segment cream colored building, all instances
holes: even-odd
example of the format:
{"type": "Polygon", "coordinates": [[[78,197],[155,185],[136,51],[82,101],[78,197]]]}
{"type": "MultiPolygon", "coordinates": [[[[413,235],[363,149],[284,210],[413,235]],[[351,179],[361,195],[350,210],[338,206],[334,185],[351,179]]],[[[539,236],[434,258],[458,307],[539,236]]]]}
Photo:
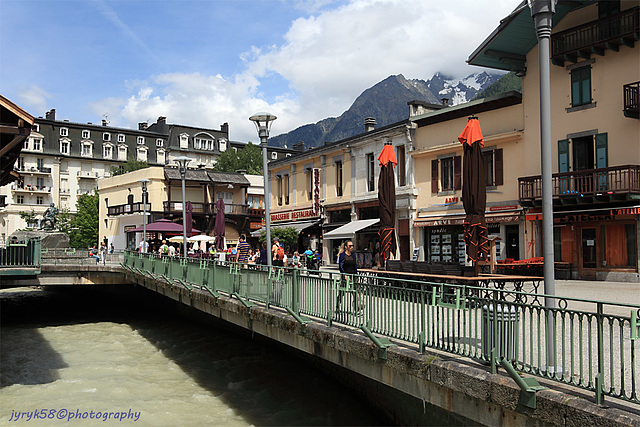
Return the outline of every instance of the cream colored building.
{"type": "MultiPolygon", "coordinates": [[[[182,180],[178,169],[174,167],[150,167],[125,174],[99,180],[100,212],[100,239],[106,238],[117,250],[137,248],[142,238],[142,233],[126,231],[143,226],[142,179],[151,180],[148,184],[147,224],[163,219],[182,224],[182,180]]],[[[225,237],[227,245],[235,245],[241,233],[249,234],[251,230],[251,223],[260,223],[264,214],[264,209],[249,208],[249,194],[260,192],[255,187],[261,183],[252,177],[254,190],[249,191],[251,183],[244,174],[214,172],[201,169],[187,169],[185,179],[185,200],[192,203],[193,226],[203,234],[212,235],[217,213],[216,203],[219,198],[225,202],[225,237]]],[[[147,232],[152,247],[158,244],[161,236],[147,232]]]]}
{"type": "Polygon", "coordinates": [[[524,256],[525,248],[520,244],[524,239],[524,214],[518,199],[518,187],[516,177],[524,170],[525,160],[522,154],[524,149],[523,130],[524,124],[522,99],[519,93],[511,92],[502,95],[476,100],[437,111],[414,115],[411,119],[417,127],[415,139],[415,150],[411,152],[415,173],[416,210],[412,230],[421,261],[466,264],[466,252],[463,237],[463,222],[466,215],[462,202],[462,171],[463,145],[457,140],[472,115],[478,118],[484,138],[484,152],[487,177],[487,206],[486,217],[489,233],[500,237],[497,256],[501,259],[507,257],[519,259],[524,256]]]}
{"type": "MultiPolygon", "coordinates": [[[[583,1],[557,3],[551,37],[551,115],[554,229],[554,255],[557,262],[571,264],[573,277],[607,280],[627,280],[638,281],[640,221],[640,128],[638,104],[640,79],[640,47],[638,42],[640,7],[639,1],[583,1]]],[[[499,24],[493,34],[484,41],[469,58],[468,62],[474,65],[514,71],[522,75],[523,114],[525,134],[521,156],[524,161],[510,180],[518,180],[520,203],[527,209],[524,257],[541,256],[541,177],[538,47],[529,7],[524,3],[499,24]]]]}

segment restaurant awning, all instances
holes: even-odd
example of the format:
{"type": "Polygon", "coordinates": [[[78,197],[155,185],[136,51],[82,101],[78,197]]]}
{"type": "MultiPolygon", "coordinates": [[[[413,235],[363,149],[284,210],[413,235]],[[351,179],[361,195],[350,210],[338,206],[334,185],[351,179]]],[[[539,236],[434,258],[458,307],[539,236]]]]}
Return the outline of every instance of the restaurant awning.
{"type": "Polygon", "coordinates": [[[381,221],[378,217],[374,219],[360,220],[353,221],[338,228],[329,232],[325,233],[323,237],[326,239],[346,239],[353,238],[356,232],[375,224],[381,221]]]}
{"type": "MultiPolygon", "coordinates": [[[[295,228],[298,233],[306,229],[315,225],[319,224],[321,220],[317,219],[310,221],[294,221],[283,223],[271,224],[271,228],[286,228],[291,227],[295,228]]],[[[250,233],[252,237],[258,237],[262,234],[260,233],[265,230],[264,225],[263,227],[250,233]]]]}

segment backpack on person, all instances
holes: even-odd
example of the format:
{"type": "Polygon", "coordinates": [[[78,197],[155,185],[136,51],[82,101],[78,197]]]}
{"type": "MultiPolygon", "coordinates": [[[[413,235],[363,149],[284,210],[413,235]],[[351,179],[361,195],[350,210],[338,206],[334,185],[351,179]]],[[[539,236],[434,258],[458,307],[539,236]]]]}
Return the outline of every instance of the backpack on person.
{"type": "Polygon", "coordinates": [[[283,247],[279,245],[276,251],[276,256],[277,260],[284,260],[285,252],[283,247]]]}

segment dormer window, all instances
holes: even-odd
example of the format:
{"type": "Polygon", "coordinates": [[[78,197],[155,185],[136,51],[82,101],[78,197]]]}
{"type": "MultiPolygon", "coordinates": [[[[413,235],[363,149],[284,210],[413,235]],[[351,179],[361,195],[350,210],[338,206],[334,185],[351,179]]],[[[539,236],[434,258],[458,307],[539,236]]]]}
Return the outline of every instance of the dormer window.
{"type": "Polygon", "coordinates": [[[164,143],[163,139],[156,139],[156,147],[163,147],[164,143]]]}
{"type": "Polygon", "coordinates": [[[33,150],[38,151],[42,151],[42,139],[38,138],[34,138],[36,139],[33,139],[33,150]]]}
{"type": "Polygon", "coordinates": [[[70,141],[67,139],[62,139],[64,140],[60,140],[60,153],[63,154],[69,154],[70,145],[70,141]]]}
{"type": "Polygon", "coordinates": [[[35,123],[32,126],[32,131],[37,132],[39,132],[39,124],[35,123]]]}
{"type": "Polygon", "coordinates": [[[111,145],[104,145],[103,148],[103,157],[106,159],[112,159],[113,155],[113,149],[111,145]]]}
{"type": "Polygon", "coordinates": [[[127,146],[119,146],[118,149],[118,160],[121,160],[126,161],[127,159],[127,146]]]}
{"type": "Polygon", "coordinates": [[[138,147],[137,152],[137,160],[140,161],[147,161],[147,148],[145,147],[138,147]]]}
{"type": "Polygon", "coordinates": [[[219,151],[222,152],[226,151],[227,149],[227,143],[226,139],[220,139],[219,142],[219,151]]]}
{"type": "Polygon", "coordinates": [[[271,158],[274,160],[276,160],[278,157],[277,151],[276,153],[275,151],[271,153],[271,158]]]}
{"type": "Polygon", "coordinates": [[[125,135],[123,134],[118,134],[117,139],[118,143],[124,143],[125,141],[125,135]]]}
{"type": "Polygon", "coordinates": [[[145,143],[145,138],[141,136],[138,136],[137,139],[137,144],[141,145],[145,143]]]}
{"type": "Polygon", "coordinates": [[[179,140],[180,148],[182,149],[186,149],[188,148],[188,144],[189,138],[188,134],[182,134],[179,136],[179,140]]]}
{"type": "Polygon", "coordinates": [[[60,136],[66,137],[67,135],[68,137],[68,128],[60,128],[60,136]]]}
{"type": "Polygon", "coordinates": [[[82,130],[82,138],[85,139],[90,139],[90,131],[88,130],[82,130]]]}
{"type": "Polygon", "coordinates": [[[111,141],[111,134],[109,133],[103,133],[103,141],[111,141]]]}
{"type": "Polygon", "coordinates": [[[164,165],[166,161],[165,150],[163,149],[158,149],[156,155],[156,159],[158,164],[164,165]]]}
{"type": "Polygon", "coordinates": [[[81,148],[81,156],[87,157],[91,157],[92,155],[92,150],[93,144],[88,142],[83,142],[81,148]]]}

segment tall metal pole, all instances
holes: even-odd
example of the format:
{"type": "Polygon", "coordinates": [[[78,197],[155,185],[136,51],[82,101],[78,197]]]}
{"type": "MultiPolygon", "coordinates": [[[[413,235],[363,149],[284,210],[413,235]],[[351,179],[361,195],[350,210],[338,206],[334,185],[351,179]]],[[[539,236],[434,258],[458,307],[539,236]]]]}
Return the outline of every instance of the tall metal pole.
{"type": "MultiPolygon", "coordinates": [[[[542,176],[542,203],[544,291],[546,295],[555,296],[554,267],[553,226],[552,181],[551,113],[550,89],[550,39],[553,15],[555,11],[555,0],[529,0],[529,4],[534,21],[538,43],[540,107],[541,172],[542,176]]],[[[552,314],[548,310],[546,335],[547,351],[547,366],[553,373],[556,365],[555,361],[556,357],[554,336],[555,324],[552,314]]],[[[551,309],[556,307],[555,297],[545,298],[545,307],[551,309]]]]}
{"type": "Polygon", "coordinates": [[[188,157],[184,156],[179,156],[174,159],[178,164],[181,178],[182,190],[182,202],[183,236],[183,256],[185,259],[187,255],[186,218],[186,192],[185,188],[186,170],[187,164],[192,160],[188,157]]]}
{"type": "Polygon", "coordinates": [[[147,190],[147,186],[151,181],[145,178],[138,181],[142,184],[142,192],[143,214],[143,237],[142,252],[145,253],[147,252],[146,241],[146,226],[147,222],[146,213],[147,197],[148,195],[147,190]]]}
{"type": "Polygon", "coordinates": [[[272,264],[271,245],[270,214],[270,195],[271,197],[268,169],[267,148],[270,126],[277,117],[268,113],[258,113],[248,118],[255,123],[261,143],[263,162],[264,200],[265,208],[266,246],[267,244],[266,252],[267,264],[270,268],[272,264]]]}

